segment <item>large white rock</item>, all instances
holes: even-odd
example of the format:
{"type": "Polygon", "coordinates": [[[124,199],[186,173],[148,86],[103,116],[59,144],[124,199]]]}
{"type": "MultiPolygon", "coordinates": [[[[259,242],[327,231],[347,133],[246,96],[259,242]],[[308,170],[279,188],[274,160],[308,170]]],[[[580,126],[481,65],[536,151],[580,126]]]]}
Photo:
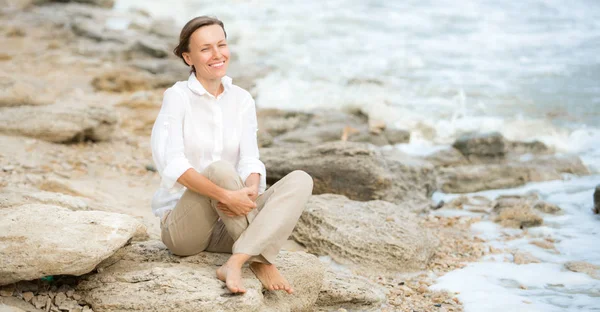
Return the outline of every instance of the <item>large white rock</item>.
{"type": "Polygon", "coordinates": [[[23,280],[30,280],[49,275],[80,275],[90,272],[102,261],[109,257],[116,251],[123,246],[135,235],[145,231],[145,227],[136,219],[127,215],[96,211],[73,211],[58,206],[41,204],[29,204],[0,209],[0,257],[0,286],[23,280]]]}
{"type": "Polygon", "coordinates": [[[202,252],[194,256],[180,257],[172,255],[160,241],[147,241],[132,244],[124,248],[99,266],[100,273],[88,276],[78,286],[77,291],[83,294],[85,300],[92,305],[94,312],[111,311],[279,311],[311,311],[319,293],[323,279],[324,267],[315,256],[302,252],[281,252],[275,263],[294,288],[295,292],[292,296],[280,291],[266,291],[248,268],[243,269],[243,281],[247,291],[245,295],[233,295],[226,289],[225,284],[216,278],[215,270],[229,258],[229,254],[202,252]]]}
{"type": "Polygon", "coordinates": [[[321,255],[329,255],[337,262],[344,264],[356,264],[370,270],[386,270],[398,272],[419,270],[424,269],[431,258],[439,243],[437,238],[419,225],[418,220],[409,208],[383,201],[373,201],[363,202],[353,201],[341,195],[326,194],[311,197],[292,235],[293,239],[307,247],[307,251],[321,255]]]}

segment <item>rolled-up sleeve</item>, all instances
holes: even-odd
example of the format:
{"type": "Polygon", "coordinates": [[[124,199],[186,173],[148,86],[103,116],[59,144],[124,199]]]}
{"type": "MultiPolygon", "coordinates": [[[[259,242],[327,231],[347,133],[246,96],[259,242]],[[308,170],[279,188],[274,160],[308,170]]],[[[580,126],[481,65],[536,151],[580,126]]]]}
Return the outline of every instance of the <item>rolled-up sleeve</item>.
{"type": "Polygon", "coordinates": [[[257,121],[255,103],[251,96],[244,104],[245,104],[242,114],[242,131],[240,139],[240,159],[237,168],[238,173],[244,182],[250,174],[255,173],[260,174],[259,194],[262,194],[266,189],[266,171],[264,163],[259,158],[260,156],[257,141],[257,130],[258,132],[257,121]]]}
{"type": "Polygon", "coordinates": [[[152,130],[151,143],[153,158],[158,171],[161,176],[161,186],[170,189],[175,186],[179,177],[188,169],[193,168],[184,153],[183,127],[185,112],[185,99],[177,90],[170,88],[165,91],[161,108],[152,130]]]}

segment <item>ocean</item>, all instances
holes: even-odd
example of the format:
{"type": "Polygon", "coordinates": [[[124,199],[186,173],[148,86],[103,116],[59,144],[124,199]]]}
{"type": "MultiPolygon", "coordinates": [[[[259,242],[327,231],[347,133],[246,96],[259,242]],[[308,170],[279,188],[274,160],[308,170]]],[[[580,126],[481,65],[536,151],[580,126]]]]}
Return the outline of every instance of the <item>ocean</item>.
{"type": "MultiPolygon", "coordinates": [[[[594,175],[587,177],[533,184],[514,190],[491,191],[483,194],[491,198],[500,194],[536,189],[545,200],[559,204],[566,211],[562,217],[548,217],[544,226],[534,229],[536,235],[555,238],[560,255],[545,255],[543,249],[534,252],[544,263],[526,265],[527,269],[510,266],[493,257],[445,275],[435,287],[461,292],[459,296],[468,311],[596,311],[600,310],[600,283],[579,273],[566,272],[561,265],[568,261],[579,260],[600,265],[600,218],[591,214],[593,186],[600,184],[600,2],[593,0],[532,0],[528,1],[472,0],[455,1],[443,0],[402,1],[365,0],[299,1],[204,1],[182,0],[165,1],[117,0],[115,10],[126,11],[133,7],[146,10],[154,17],[171,18],[180,26],[197,15],[213,15],[223,20],[230,40],[230,48],[242,67],[266,69],[256,81],[255,93],[258,107],[303,110],[319,108],[360,109],[394,127],[411,130],[411,143],[395,146],[409,154],[423,155],[448,146],[463,133],[498,131],[511,140],[531,141],[539,140],[555,148],[558,154],[579,155],[594,175]],[[529,285],[528,290],[514,289],[517,283],[529,285]],[[524,274],[523,270],[538,273],[524,274]]],[[[483,222],[473,228],[474,233],[488,236],[492,244],[506,244],[495,238],[504,230],[483,222]]],[[[532,245],[525,242],[512,243],[511,248],[530,250],[532,245]]],[[[437,193],[435,199],[448,199],[455,195],[437,193]]]]}

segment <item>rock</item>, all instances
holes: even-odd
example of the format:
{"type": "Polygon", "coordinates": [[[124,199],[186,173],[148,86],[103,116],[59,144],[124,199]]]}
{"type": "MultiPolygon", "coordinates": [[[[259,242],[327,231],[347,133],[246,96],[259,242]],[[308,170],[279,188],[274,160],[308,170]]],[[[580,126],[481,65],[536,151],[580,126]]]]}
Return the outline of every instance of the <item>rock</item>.
{"type": "Polygon", "coordinates": [[[73,2],[92,5],[101,7],[106,8],[112,8],[114,5],[115,0],[33,0],[34,3],[38,5],[43,4],[45,4],[53,2],[73,2]]]}
{"type": "Polygon", "coordinates": [[[180,30],[176,26],[176,21],[171,18],[163,18],[161,19],[153,19],[150,26],[149,25],[148,32],[151,34],[156,35],[162,38],[162,39],[171,40],[175,38],[179,38],[179,34],[180,30]]]}
{"type": "Polygon", "coordinates": [[[32,300],[34,296],[33,292],[24,292],[23,295],[23,299],[28,302],[32,300]]]}
{"type": "Polygon", "coordinates": [[[309,252],[321,255],[330,255],[337,263],[358,265],[373,270],[387,270],[397,272],[412,271],[424,269],[431,258],[439,243],[437,239],[429,232],[420,226],[417,218],[404,207],[387,202],[381,201],[355,202],[341,195],[327,194],[311,197],[291,237],[306,247],[309,252]],[[393,216],[393,221],[387,221],[388,216],[393,216]]]}
{"type": "Polygon", "coordinates": [[[314,181],[313,194],[331,193],[345,195],[351,199],[364,201],[378,199],[399,203],[410,201],[429,204],[429,199],[435,188],[435,178],[432,165],[421,160],[404,155],[395,150],[383,152],[368,144],[351,142],[330,142],[318,146],[301,149],[285,148],[265,148],[261,150],[261,160],[266,164],[268,182],[272,184],[294,170],[300,169],[305,171],[311,175],[314,181]]]}
{"type": "Polygon", "coordinates": [[[37,308],[31,304],[20,299],[15,297],[0,297],[0,311],[5,312],[41,312],[44,311],[37,308]]]}
{"type": "Polygon", "coordinates": [[[543,142],[537,141],[526,142],[510,141],[505,141],[505,150],[507,153],[518,154],[550,154],[554,152],[554,151],[543,143],[543,142]]]}
{"type": "Polygon", "coordinates": [[[315,256],[301,252],[281,252],[276,261],[278,268],[293,286],[295,291],[294,295],[290,296],[279,291],[263,291],[262,286],[247,267],[243,269],[244,285],[248,292],[243,295],[233,295],[226,289],[224,283],[215,278],[215,269],[226,261],[230,255],[206,252],[187,257],[173,256],[160,241],[147,241],[133,244],[124,248],[115,257],[119,259],[116,263],[107,267],[100,273],[88,276],[79,283],[77,291],[83,294],[85,301],[91,304],[94,311],[227,311],[299,311],[310,310],[316,301],[323,280],[324,268],[315,256]]]}
{"type": "Polygon", "coordinates": [[[568,270],[575,272],[584,273],[595,279],[596,279],[600,280],[600,265],[596,265],[588,262],[582,261],[572,261],[564,264],[564,267],[568,270]]]}
{"type": "Polygon", "coordinates": [[[95,211],[72,211],[58,206],[38,204],[28,204],[22,206],[0,209],[0,217],[3,221],[0,225],[0,239],[3,243],[0,250],[0,285],[4,285],[18,281],[34,279],[50,275],[81,275],[89,272],[103,260],[107,258],[124,245],[139,231],[145,231],[144,226],[134,218],[127,215],[95,211]]]}
{"type": "Polygon", "coordinates": [[[139,52],[145,55],[150,56],[156,58],[166,58],[169,54],[169,47],[165,41],[152,36],[146,36],[141,38],[136,41],[132,47],[131,51],[135,53],[135,52],[139,52]]]}
{"type": "Polygon", "coordinates": [[[530,241],[530,244],[537,246],[544,249],[552,250],[556,251],[556,249],[554,244],[552,241],[544,240],[533,240],[535,241],[530,241]]]}
{"type": "Polygon", "coordinates": [[[529,253],[520,251],[513,253],[513,262],[518,265],[534,263],[540,263],[541,261],[529,253]]]}
{"type": "Polygon", "coordinates": [[[562,209],[558,206],[554,204],[543,201],[538,201],[533,204],[533,208],[544,213],[551,214],[558,214],[562,213],[562,209]]]}
{"type": "Polygon", "coordinates": [[[24,136],[36,138],[51,142],[62,143],[78,142],[86,140],[97,141],[104,141],[109,140],[117,124],[117,116],[115,110],[109,107],[92,106],[82,105],[68,105],[57,104],[53,105],[36,107],[28,106],[0,109],[0,132],[7,134],[24,136]]]}
{"type": "Polygon", "coordinates": [[[133,94],[123,101],[116,105],[125,109],[121,110],[122,118],[121,127],[125,128],[144,135],[150,135],[153,126],[161,106],[162,100],[162,92],[144,91],[138,91],[133,94]]]}
{"type": "Polygon", "coordinates": [[[409,131],[401,129],[398,129],[386,128],[383,132],[389,143],[393,145],[398,144],[405,143],[409,143],[411,135],[409,131]]]}
{"type": "Polygon", "coordinates": [[[537,214],[535,212],[530,205],[524,204],[520,204],[513,206],[504,208],[500,211],[495,219],[495,221],[506,227],[523,228],[538,226],[543,223],[543,219],[537,214]]]}
{"type": "Polygon", "coordinates": [[[447,193],[467,193],[493,189],[498,189],[511,188],[521,186],[528,182],[538,182],[562,179],[564,174],[584,175],[589,174],[588,170],[578,157],[541,157],[522,162],[518,161],[504,164],[489,164],[469,165],[454,167],[442,168],[438,168],[438,187],[443,191],[447,193]]]}
{"type": "Polygon", "coordinates": [[[321,307],[342,307],[354,311],[363,311],[369,309],[378,309],[386,301],[386,289],[362,277],[345,272],[339,271],[328,270],[325,275],[321,289],[316,304],[321,307]]]}
{"type": "Polygon", "coordinates": [[[84,18],[76,18],[71,24],[71,29],[76,35],[97,41],[110,41],[113,39],[106,36],[104,27],[98,27],[98,23],[90,19],[84,18]]]}
{"type": "Polygon", "coordinates": [[[594,212],[595,214],[599,214],[600,212],[600,185],[597,185],[594,194],[594,212]]]}
{"type": "Polygon", "coordinates": [[[266,131],[272,136],[277,136],[301,127],[304,127],[313,116],[312,114],[300,112],[280,110],[278,109],[258,109],[257,115],[259,130],[266,131]]]}
{"type": "Polygon", "coordinates": [[[487,159],[485,158],[494,159],[503,158],[505,154],[505,142],[504,138],[500,133],[494,132],[495,133],[479,134],[468,134],[463,136],[456,140],[453,146],[455,148],[471,161],[479,159],[487,159]]]}
{"type": "Polygon", "coordinates": [[[437,167],[445,167],[456,166],[467,165],[469,162],[465,156],[455,148],[450,148],[438,151],[426,156],[425,159],[430,162],[437,167]]]}
{"type": "Polygon", "coordinates": [[[169,87],[174,83],[168,79],[162,79],[158,76],[154,76],[146,72],[138,71],[132,69],[124,68],[122,69],[115,69],[100,74],[92,80],[92,84],[97,91],[125,92],[129,92],[143,90],[149,90],[162,87],[169,87]]]}
{"type": "Polygon", "coordinates": [[[273,144],[274,140],[273,136],[268,132],[264,130],[260,129],[259,129],[257,133],[257,141],[258,145],[260,148],[265,147],[269,147],[273,144]]]}
{"type": "Polygon", "coordinates": [[[22,77],[20,77],[18,81],[10,77],[0,77],[0,108],[5,107],[11,107],[27,105],[35,106],[48,105],[54,100],[50,95],[52,90],[49,90],[45,81],[22,77]]]}

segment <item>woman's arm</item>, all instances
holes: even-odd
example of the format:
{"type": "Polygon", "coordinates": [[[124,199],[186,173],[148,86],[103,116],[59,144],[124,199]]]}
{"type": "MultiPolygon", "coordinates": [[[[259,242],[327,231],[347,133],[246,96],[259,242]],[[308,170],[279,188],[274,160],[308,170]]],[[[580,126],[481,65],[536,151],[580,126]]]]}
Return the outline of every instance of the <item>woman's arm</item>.
{"type": "Polygon", "coordinates": [[[249,94],[247,100],[244,104],[244,109],[242,113],[242,131],[240,139],[240,157],[237,169],[240,176],[248,187],[252,187],[257,192],[256,196],[266,190],[266,170],[264,165],[259,158],[259,151],[257,141],[257,132],[258,128],[257,121],[255,103],[251,96],[249,94]]]}

